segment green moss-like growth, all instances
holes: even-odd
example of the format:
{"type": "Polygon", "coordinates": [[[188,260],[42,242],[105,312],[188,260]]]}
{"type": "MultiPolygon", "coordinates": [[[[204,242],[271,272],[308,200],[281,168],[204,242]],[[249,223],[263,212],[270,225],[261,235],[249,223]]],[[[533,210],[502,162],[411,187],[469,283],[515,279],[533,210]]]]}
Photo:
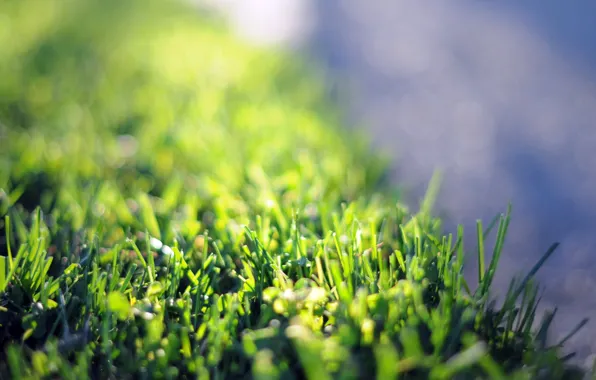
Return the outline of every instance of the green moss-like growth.
{"type": "Polygon", "coordinates": [[[536,291],[529,280],[514,283],[504,306],[498,309],[486,298],[508,224],[508,215],[502,216],[492,262],[479,270],[480,289],[471,293],[462,274],[463,257],[462,230],[455,237],[441,235],[440,221],[430,215],[430,199],[415,216],[400,205],[383,179],[385,166],[359,137],[341,129],[316,76],[293,57],[240,44],[218,23],[187,6],[170,1],[7,0],[0,3],[0,211],[0,373],[19,378],[248,378],[265,379],[396,378],[571,378],[573,369],[562,361],[558,347],[547,347],[545,337],[550,318],[534,331],[536,291]]]}

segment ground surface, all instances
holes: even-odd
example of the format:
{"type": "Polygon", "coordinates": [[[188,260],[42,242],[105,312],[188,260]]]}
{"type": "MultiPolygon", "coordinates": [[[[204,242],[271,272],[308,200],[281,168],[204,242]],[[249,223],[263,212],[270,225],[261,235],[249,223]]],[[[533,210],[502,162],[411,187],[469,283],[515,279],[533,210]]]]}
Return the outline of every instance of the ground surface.
{"type": "MultiPolygon", "coordinates": [[[[596,167],[593,163],[596,145],[596,48],[596,4],[589,0],[576,1],[571,4],[556,1],[438,2],[432,6],[417,1],[390,1],[362,2],[358,0],[309,2],[300,0],[285,2],[254,0],[239,8],[230,0],[232,20],[246,36],[267,43],[294,44],[302,41],[339,81],[339,93],[351,92],[343,100],[353,123],[361,123],[372,131],[380,145],[395,152],[399,182],[413,185],[414,195],[420,194],[435,168],[442,167],[445,173],[440,203],[453,222],[462,222],[470,229],[477,217],[488,220],[511,200],[515,211],[499,278],[504,288],[511,274],[529,267],[554,240],[562,243],[558,253],[539,276],[546,287],[545,304],[559,304],[558,332],[562,334],[582,316],[596,315],[596,282],[594,257],[596,216],[596,167]]],[[[596,351],[596,320],[574,339],[573,346],[584,360],[596,351]]]]}

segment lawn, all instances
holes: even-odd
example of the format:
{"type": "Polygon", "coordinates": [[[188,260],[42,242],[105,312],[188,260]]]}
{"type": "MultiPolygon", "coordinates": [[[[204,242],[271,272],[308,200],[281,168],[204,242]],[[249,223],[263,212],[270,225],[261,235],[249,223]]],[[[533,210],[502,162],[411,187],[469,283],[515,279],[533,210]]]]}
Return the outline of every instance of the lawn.
{"type": "MultiPolygon", "coordinates": [[[[237,40],[216,17],[170,0],[5,0],[0,3],[0,299],[0,378],[126,379],[131,378],[282,379],[565,379],[582,378],[581,370],[569,364],[564,344],[546,339],[554,313],[535,315],[540,292],[532,277],[557,246],[547,252],[530,273],[513,280],[503,304],[492,302],[491,285],[507,231],[511,209],[466,234],[476,237],[475,250],[464,249],[462,228],[448,235],[431,211],[439,183],[431,179],[428,194],[415,212],[400,203],[398,187],[387,180],[387,161],[361,135],[342,126],[340,114],[327,98],[322,75],[295,55],[248,46],[237,40]],[[471,289],[463,276],[464,254],[478,257],[478,289],[471,289]],[[486,235],[495,233],[495,247],[483,245],[486,235]]],[[[586,321],[568,328],[572,336],[586,321]]]]}

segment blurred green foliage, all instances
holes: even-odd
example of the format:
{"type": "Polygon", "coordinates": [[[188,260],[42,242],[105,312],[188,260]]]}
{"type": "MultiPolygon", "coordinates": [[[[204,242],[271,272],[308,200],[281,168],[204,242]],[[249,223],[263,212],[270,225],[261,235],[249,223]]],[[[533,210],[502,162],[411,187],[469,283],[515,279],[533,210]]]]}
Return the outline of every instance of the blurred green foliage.
{"type": "Polygon", "coordinates": [[[3,155],[0,184],[19,181],[21,176],[34,172],[45,173],[53,177],[66,176],[81,178],[128,175],[140,190],[149,191],[179,174],[212,177],[236,193],[242,187],[244,172],[249,166],[261,166],[268,174],[284,174],[289,182],[299,177],[312,184],[314,197],[330,189],[312,180],[323,175],[328,184],[344,188],[344,194],[353,196],[368,182],[362,150],[346,141],[332,126],[336,124],[322,106],[321,86],[314,80],[302,80],[304,72],[297,61],[248,48],[228,36],[217,23],[169,1],[9,1],[3,3],[4,24],[0,38],[3,48],[0,54],[0,75],[5,78],[0,85],[0,114],[2,118],[3,150],[12,153],[3,155]],[[301,169],[298,163],[307,156],[317,165],[301,169]],[[136,178],[139,172],[148,174],[143,178],[136,178]],[[311,173],[296,173],[310,169],[311,173]]]}

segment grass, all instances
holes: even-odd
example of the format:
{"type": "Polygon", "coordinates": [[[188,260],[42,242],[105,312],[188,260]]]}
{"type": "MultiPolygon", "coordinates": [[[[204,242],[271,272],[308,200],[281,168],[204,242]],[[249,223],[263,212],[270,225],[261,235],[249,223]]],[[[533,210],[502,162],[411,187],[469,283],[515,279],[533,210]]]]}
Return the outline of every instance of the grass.
{"type": "Polygon", "coordinates": [[[116,378],[393,379],[579,379],[582,371],[569,364],[562,347],[566,340],[549,345],[548,332],[554,313],[548,313],[538,324],[537,307],[540,297],[533,276],[554,249],[549,250],[525,278],[513,282],[501,307],[489,295],[510,219],[510,209],[485,227],[477,224],[478,288],[471,290],[462,274],[464,260],[463,229],[446,235],[431,210],[438,183],[433,182],[419,212],[412,212],[400,203],[395,190],[385,179],[386,165],[361,137],[341,128],[341,121],[327,100],[320,78],[293,56],[249,47],[235,40],[217,20],[173,1],[7,0],[0,3],[0,204],[0,378],[116,378]],[[496,228],[497,239],[490,256],[483,240],[496,228]]]}

